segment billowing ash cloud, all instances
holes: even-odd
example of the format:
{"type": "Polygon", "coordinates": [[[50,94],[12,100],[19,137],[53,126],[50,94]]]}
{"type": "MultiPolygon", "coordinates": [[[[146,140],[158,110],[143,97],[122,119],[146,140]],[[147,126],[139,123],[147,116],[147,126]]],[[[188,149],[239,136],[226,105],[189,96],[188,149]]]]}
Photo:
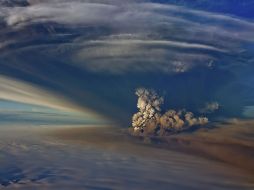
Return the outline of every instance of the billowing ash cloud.
{"type": "Polygon", "coordinates": [[[143,88],[139,88],[136,92],[138,99],[137,107],[139,110],[139,112],[133,115],[132,122],[133,130],[134,134],[138,135],[142,134],[147,135],[165,135],[171,132],[177,132],[185,130],[193,126],[204,125],[208,123],[208,118],[204,117],[195,117],[194,114],[183,109],[178,111],[174,110],[169,110],[163,114],[161,111],[161,106],[163,103],[164,99],[157,94],[154,90],[148,90],[143,88]]]}
{"type": "Polygon", "coordinates": [[[155,91],[149,91],[145,89],[141,88],[136,90],[136,95],[139,97],[138,100],[137,106],[139,110],[139,112],[133,115],[133,121],[132,126],[133,124],[134,129],[141,128],[143,129],[144,128],[148,125],[157,125],[158,122],[161,116],[160,112],[161,110],[161,108],[160,107],[164,100],[163,99],[163,98],[158,96],[155,91]]]}
{"type": "Polygon", "coordinates": [[[204,107],[199,110],[201,114],[202,113],[212,113],[219,109],[220,106],[218,102],[207,102],[204,107]]]}

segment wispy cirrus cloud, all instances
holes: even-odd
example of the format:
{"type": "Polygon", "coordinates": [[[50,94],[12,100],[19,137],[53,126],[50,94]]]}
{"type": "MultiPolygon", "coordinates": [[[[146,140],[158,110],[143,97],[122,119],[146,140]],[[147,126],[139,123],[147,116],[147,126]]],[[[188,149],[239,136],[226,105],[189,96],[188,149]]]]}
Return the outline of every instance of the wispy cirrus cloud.
{"type": "MultiPolygon", "coordinates": [[[[29,6],[17,7],[1,7],[0,12],[2,18],[10,31],[30,29],[36,24],[43,24],[54,23],[60,25],[62,34],[67,28],[69,35],[73,34],[77,36],[67,41],[63,38],[59,44],[54,44],[53,53],[57,49],[61,49],[61,53],[65,54],[68,53],[72,55],[72,64],[84,69],[97,72],[104,71],[109,71],[112,73],[122,73],[126,71],[141,71],[141,67],[146,63],[148,69],[143,69],[143,72],[154,70],[172,73],[179,70],[175,69],[175,62],[180,63],[184,69],[181,71],[186,71],[196,66],[209,66],[209,62],[216,61],[218,57],[227,56],[231,56],[245,50],[244,44],[253,42],[254,36],[254,26],[253,22],[227,15],[211,13],[204,11],[190,9],[176,5],[131,1],[122,2],[116,1],[95,1],[97,2],[75,0],[71,2],[54,0],[55,1],[28,1],[29,6]],[[76,30],[69,31],[69,30],[75,28],[76,30]],[[99,28],[95,32],[94,28],[99,28]]],[[[59,29],[49,25],[48,29],[51,36],[59,37],[59,29]]],[[[35,36],[35,40],[39,36],[35,36]]]]}

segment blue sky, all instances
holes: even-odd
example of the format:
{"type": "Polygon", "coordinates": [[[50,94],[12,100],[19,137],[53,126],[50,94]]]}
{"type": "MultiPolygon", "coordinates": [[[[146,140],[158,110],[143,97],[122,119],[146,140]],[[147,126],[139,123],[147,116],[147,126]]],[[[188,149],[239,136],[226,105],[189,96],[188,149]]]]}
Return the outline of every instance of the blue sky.
{"type": "Polygon", "coordinates": [[[68,110],[69,116],[73,117],[72,113],[83,114],[84,121],[95,122],[116,122],[127,125],[131,116],[136,110],[136,98],[134,94],[136,88],[141,87],[153,88],[166,98],[165,107],[171,107],[175,109],[185,108],[197,112],[210,102],[217,102],[221,108],[207,116],[212,119],[238,117],[253,117],[254,95],[253,81],[254,43],[254,30],[253,13],[254,4],[249,0],[235,1],[224,0],[216,2],[206,0],[152,1],[133,0],[123,1],[95,1],[97,2],[75,0],[71,1],[60,0],[42,1],[2,1],[0,5],[0,79],[2,83],[0,87],[0,110],[26,111],[35,106],[44,107],[42,112],[51,113],[51,109],[61,112],[68,110]],[[19,92],[25,88],[25,92],[19,92]]]}
{"type": "Polygon", "coordinates": [[[182,6],[186,6],[192,8],[214,12],[225,14],[228,14],[240,17],[250,18],[254,18],[253,7],[254,9],[254,2],[250,0],[222,0],[218,1],[198,0],[156,0],[152,2],[167,3],[171,3],[182,6]]]}

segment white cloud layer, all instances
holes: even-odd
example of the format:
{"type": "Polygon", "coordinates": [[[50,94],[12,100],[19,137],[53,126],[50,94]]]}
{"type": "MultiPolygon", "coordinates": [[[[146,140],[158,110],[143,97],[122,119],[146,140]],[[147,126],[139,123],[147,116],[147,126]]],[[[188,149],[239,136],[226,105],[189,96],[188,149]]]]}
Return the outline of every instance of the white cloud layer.
{"type": "MultiPolygon", "coordinates": [[[[34,24],[54,23],[69,28],[83,29],[83,33],[71,43],[62,43],[53,48],[55,52],[65,54],[70,52],[73,58],[71,61],[79,67],[95,72],[102,71],[109,71],[113,73],[122,73],[128,71],[162,71],[167,73],[184,72],[196,66],[209,66],[209,62],[213,61],[217,61],[218,57],[227,56],[233,56],[238,53],[246,50],[244,44],[253,42],[254,36],[254,23],[246,20],[227,15],[213,13],[189,9],[183,7],[166,4],[152,3],[137,1],[89,1],[73,0],[75,1],[57,0],[49,1],[29,0],[30,6],[22,7],[0,7],[0,15],[2,19],[7,25],[10,30],[19,30],[29,27],[34,24]],[[94,35],[92,40],[85,37],[89,33],[91,28],[98,28],[98,33],[94,35]],[[107,31],[105,34],[103,30],[107,31]]],[[[54,34],[54,25],[52,25],[52,30],[54,34]]]]}

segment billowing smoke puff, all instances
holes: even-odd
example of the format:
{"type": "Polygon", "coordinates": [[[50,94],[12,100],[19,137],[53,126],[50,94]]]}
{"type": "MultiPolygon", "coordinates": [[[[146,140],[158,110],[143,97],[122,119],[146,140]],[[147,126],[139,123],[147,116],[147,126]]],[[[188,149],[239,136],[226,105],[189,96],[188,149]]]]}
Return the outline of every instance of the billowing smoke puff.
{"type": "Polygon", "coordinates": [[[200,109],[200,112],[203,113],[212,113],[216,111],[220,108],[220,106],[218,102],[209,102],[207,103],[206,103],[204,107],[200,109]]]}
{"type": "Polygon", "coordinates": [[[158,122],[160,115],[161,108],[160,107],[162,104],[164,100],[156,94],[156,92],[152,90],[149,91],[145,89],[141,88],[136,90],[136,95],[139,97],[138,100],[137,106],[139,110],[139,112],[133,115],[133,122],[132,124],[135,130],[139,128],[143,128],[147,126],[149,123],[154,122],[158,122]]]}
{"type": "Polygon", "coordinates": [[[191,127],[199,125],[204,125],[208,123],[208,119],[205,117],[200,117],[196,118],[192,112],[188,112],[185,110],[176,111],[174,110],[169,110],[163,114],[161,112],[161,106],[165,100],[157,94],[154,90],[148,90],[143,88],[139,88],[136,92],[138,99],[137,107],[139,110],[139,112],[133,115],[132,121],[133,133],[139,135],[139,134],[146,135],[165,135],[171,132],[177,132],[182,131],[191,127]]]}

